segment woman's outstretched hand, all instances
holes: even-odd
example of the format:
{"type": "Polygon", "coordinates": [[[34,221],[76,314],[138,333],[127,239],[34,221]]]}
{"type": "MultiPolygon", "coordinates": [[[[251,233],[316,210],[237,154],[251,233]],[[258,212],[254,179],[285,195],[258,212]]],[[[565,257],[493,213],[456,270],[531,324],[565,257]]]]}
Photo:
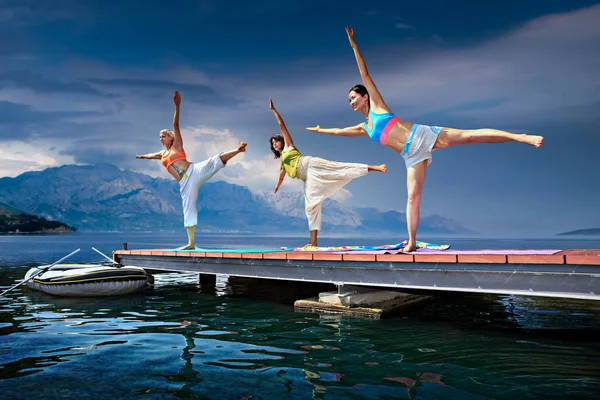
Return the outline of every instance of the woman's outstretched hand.
{"type": "Polygon", "coordinates": [[[174,102],[176,106],[179,106],[181,102],[181,97],[178,91],[175,91],[174,98],[174,102]]]}
{"type": "Polygon", "coordinates": [[[317,134],[320,128],[320,126],[318,125],[315,127],[308,127],[305,129],[310,131],[317,132],[317,134]]]}
{"type": "Polygon", "coordinates": [[[273,104],[272,98],[270,96],[269,98],[269,106],[271,110],[275,110],[275,108],[273,104]]]}
{"type": "Polygon", "coordinates": [[[142,159],[147,158],[143,155],[136,155],[136,159],[142,159]]]}
{"type": "Polygon", "coordinates": [[[347,27],[345,28],[348,36],[348,38],[352,47],[354,47],[356,44],[354,37],[354,29],[349,27],[347,27]]]}

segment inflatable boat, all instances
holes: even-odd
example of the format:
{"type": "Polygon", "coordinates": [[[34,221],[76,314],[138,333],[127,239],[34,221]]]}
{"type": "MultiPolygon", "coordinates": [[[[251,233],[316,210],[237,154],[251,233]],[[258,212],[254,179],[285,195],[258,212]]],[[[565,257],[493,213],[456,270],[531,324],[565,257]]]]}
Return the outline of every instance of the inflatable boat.
{"type": "Polygon", "coordinates": [[[57,296],[83,297],[88,296],[116,296],[139,292],[149,285],[150,277],[145,270],[139,267],[104,263],[106,264],[56,264],[49,267],[43,265],[29,269],[24,278],[29,288],[57,296]]]}

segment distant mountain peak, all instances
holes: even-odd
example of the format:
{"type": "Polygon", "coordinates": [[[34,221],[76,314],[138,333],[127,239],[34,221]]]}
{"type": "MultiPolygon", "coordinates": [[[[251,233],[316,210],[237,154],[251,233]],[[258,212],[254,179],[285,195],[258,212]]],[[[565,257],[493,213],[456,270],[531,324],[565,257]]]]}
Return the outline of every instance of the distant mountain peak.
{"type": "MultiPolygon", "coordinates": [[[[9,206],[17,206],[25,212],[55,220],[59,220],[85,231],[153,231],[183,229],[183,218],[178,184],[172,179],[154,178],[144,174],[120,169],[110,164],[103,163],[92,165],[67,165],[51,168],[34,173],[29,172],[14,178],[1,178],[0,201],[9,206]]],[[[304,207],[304,197],[301,192],[253,193],[246,187],[232,184],[222,181],[209,182],[200,187],[198,200],[199,220],[198,230],[205,231],[263,233],[300,233],[308,230],[304,207]]],[[[406,236],[406,218],[404,213],[392,210],[383,212],[373,208],[355,208],[327,199],[323,204],[323,231],[365,234],[372,232],[406,236]]],[[[469,231],[456,222],[440,216],[423,216],[419,231],[442,233],[464,233],[469,231]]]]}

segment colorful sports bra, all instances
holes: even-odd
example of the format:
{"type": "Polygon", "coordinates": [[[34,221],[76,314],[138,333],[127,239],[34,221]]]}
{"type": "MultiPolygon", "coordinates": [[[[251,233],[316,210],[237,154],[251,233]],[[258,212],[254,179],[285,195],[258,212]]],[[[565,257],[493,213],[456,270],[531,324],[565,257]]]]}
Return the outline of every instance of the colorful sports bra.
{"type": "Polygon", "coordinates": [[[174,163],[183,160],[187,160],[187,155],[186,157],[185,151],[180,151],[173,146],[162,154],[161,161],[164,166],[167,170],[174,163]]]}
{"type": "Polygon", "coordinates": [[[381,113],[383,114],[374,113],[370,108],[369,113],[369,117],[371,121],[372,125],[372,129],[369,131],[367,123],[365,120],[364,125],[365,129],[370,138],[371,138],[375,141],[377,141],[384,145],[391,129],[401,120],[392,113],[381,113]]]}

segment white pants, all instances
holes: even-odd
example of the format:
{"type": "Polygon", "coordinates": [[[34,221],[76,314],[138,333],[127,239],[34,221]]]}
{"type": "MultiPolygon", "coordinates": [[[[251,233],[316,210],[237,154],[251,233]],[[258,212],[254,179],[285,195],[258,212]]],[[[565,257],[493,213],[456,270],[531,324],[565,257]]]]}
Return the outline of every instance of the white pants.
{"type": "Polygon", "coordinates": [[[207,181],[225,166],[219,154],[199,163],[192,163],[189,167],[179,183],[183,209],[184,219],[184,226],[189,227],[197,225],[197,207],[198,191],[201,185],[207,181]]]}
{"type": "Polygon", "coordinates": [[[368,165],[356,163],[344,163],[325,160],[321,158],[315,157],[304,156],[298,166],[298,177],[304,181],[305,213],[308,219],[309,230],[321,230],[322,224],[321,202],[334,194],[353,179],[367,175],[368,171],[368,165]]]}

